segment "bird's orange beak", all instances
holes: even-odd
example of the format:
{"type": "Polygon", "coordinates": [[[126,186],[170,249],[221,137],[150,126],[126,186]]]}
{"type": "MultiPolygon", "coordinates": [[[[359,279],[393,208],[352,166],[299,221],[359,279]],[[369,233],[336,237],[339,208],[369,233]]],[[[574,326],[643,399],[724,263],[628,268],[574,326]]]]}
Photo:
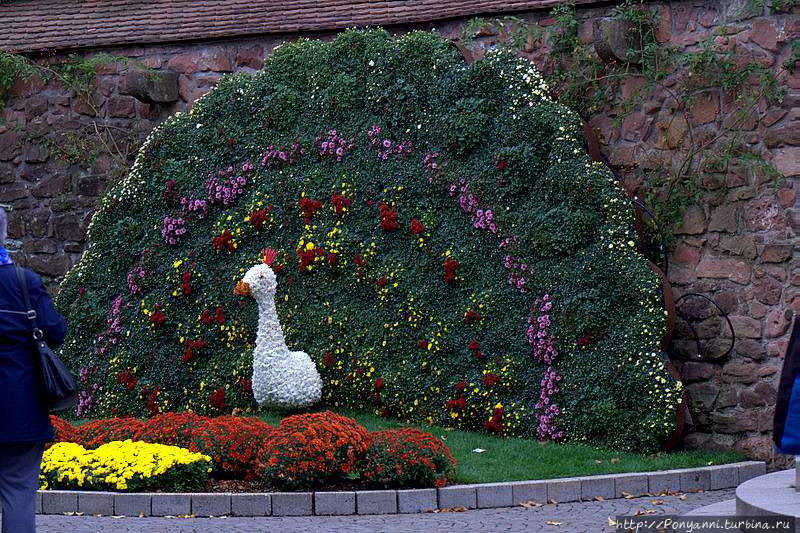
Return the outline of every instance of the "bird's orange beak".
{"type": "Polygon", "coordinates": [[[235,296],[248,296],[248,297],[252,296],[251,292],[251,288],[249,284],[243,281],[239,281],[236,286],[233,292],[235,296]]]}

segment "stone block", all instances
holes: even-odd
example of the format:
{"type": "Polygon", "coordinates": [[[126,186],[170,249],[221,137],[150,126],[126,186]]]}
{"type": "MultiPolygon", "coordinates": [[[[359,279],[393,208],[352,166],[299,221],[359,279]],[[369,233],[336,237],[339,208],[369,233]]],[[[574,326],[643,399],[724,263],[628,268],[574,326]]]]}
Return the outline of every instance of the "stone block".
{"type": "Polygon", "coordinates": [[[134,97],[138,100],[149,104],[174,102],[179,99],[178,86],[179,73],[172,71],[161,71],[157,72],[147,71],[135,71],[125,73],[122,77],[120,87],[120,93],[130,95],[134,97]]]}
{"type": "Polygon", "coordinates": [[[626,19],[608,17],[594,20],[592,33],[596,52],[605,62],[614,62],[638,64],[641,58],[641,45],[642,41],[641,30],[634,22],[626,19]]]}
{"type": "Polygon", "coordinates": [[[476,489],[475,485],[461,485],[459,486],[451,486],[438,489],[438,503],[439,509],[454,509],[464,507],[464,508],[473,509],[477,507],[477,502],[476,489]]]}
{"type": "MultiPolygon", "coordinates": [[[[36,495],[35,504],[35,513],[38,514],[42,514],[42,491],[37,491],[36,495]]],[[[0,513],[2,510],[0,506],[0,508],[0,513]]]]}
{"type": "Polygon", "coordinates": [[[186,516],[191,514],[191,495],[178,493],[153,493],[151,502],[152,510],[151,512],[152,516],[186,516]]]}
{"type": "Polygon", "coordinates": [[[687,234],[692,235],[704,233],[706,229],[706,218],[702,207],[694,205],[688,207],[684,213],[683,218],[681,223],[675,231],[676,234],[687,234]]]}
{"type": "Polygon", "coordinates": [[[101,515],[110,516],[115,514],[114,507],[114,493],[110,492],[78,492],[78,512],[88,515],[101,515]]]}
{"type": "Polygon", "coordinates": [[[272,510],[270,494],[231,494],[231,514],[235,516],[270,516],[272,510]]]}
{"type": "Polygon", "coordinates": [[[663,494],[667,492],[671,492],[674,493],[680,491],[680,474],[676,471],[666,471],[649,473],[647,477],[648,481],[648,493],[653,494],[663,494]]]}
{"type": "Polygon", "coordinates": [[[513,491],[512,486],[506,483],[486,483],[477,485],[476,490],[476,502],[478,508],[485,508],[506,507],[513,506],[513,491]]]}
{"type": "Polygon", "coordinates": [[[398,513],[414,513],[430,511],[437,509],[437,493],[436,489],[428,488],[430,489],[420,489],[398,490],[397,496],[398,513]]]}
{"type": "Polygon", "coordinates": [[[710,474],[708,470],[703,468],[692,468],[690,469],[683,469],[679,471],[680,477],[680,488],[681,492],[686,492],[702,490],[709,490],[710,484],[710,474]]]}
{"type": "Polygon", "coordinates": [[[630,474],[624,474],[614,477],[615,487],[615,497],[625,497],[625,494],[633,496],[641,496],[647,494],[649,491],[649,484],[647,474],[639,473],[634,473],[630,474]]]}
{"type": "Polygon", "coordinates": [[[77,512],[78,506],[78,499],[77,492],[71,491],[48,490],[42,492],[42,514],[55,514],[72,513],[77,512]]]}
{"type": "Polygon", "coordinates": [[[750,479],[766,474],[766,463],[759,461],[749,461],[737,463],[738,467],[738,483],[743,483],[750,479]]]}
{"type": "Polygon", "coordinates": [[[313,514],[313,495],[309,492],[304,492],[300,493],[275,493],[271,494],[272,508],[272,516],[307,516],[313,514]]]}
{"type": "Polygon", "coordinates": [[[548,480],[548,497],[549,501],[559,503],[579,500],[581,496],[581,481],[577,479],[564,478],[562,479],[558,479],[548,480]]]}
{"type": "Polygon", "coordinates": [[[344,491],[340,492],[314,492],[314,515],[351,515],[356,513],[356,493],[352,491],[344,491]]]}
{"type": "Polygon", "coordinates": [[[148,493],[118,493],[114,495],[114,514],[126,516],[151,516],[152,512],[152,495],[148,493]]]}
{"type": "Polygon", "coordinates": [[[523,481],[510,483],[512,487],[513,504],[518,504],[530,502],[539,503],[543,504],[548,502],[547,485],[547,481],[523,481]]]}
{"type": "Polygon", "coordinates": [[[197,66],[199,58],[199,54],[195,51],[190,53],[182,54],[171,58],[168,63],[168,68],[171,70],[188,75],[190,75],[197,71],[197,66]]]}
{"type": "Polygon", "coordinates": [[[377,490],[375,491],[358,491],[356,494],[356,505],[358,514],[390,514],[397,513],[397,492],[394,490],[377,490]]]}
{"type": "Polygon", "coordinates": [[[581,499],[586,500],[591,500],[597,497],[605,499],[610,499],[615,497],[615,482],[613,476],[603,475],[597,476],[589,476],[580,478],[581,484],[581,499]]]}
{"type": "Polygon", "coordinates": [[[247,47],[243,47],[239,49],[236,61],[239,67],[245,66],[257,70],[262,69],[264,65],[265,51],[263,47],[258,45],[247,47]]]}
{"type": "Polygon", "coordinates": [[[710,479],[710,490],[714,490],[737,487],[738,483],[738,467],[735,465],[719,465],[708,468],[710,479]]]}
{"type": "Polygon", "coordinates": [[[219,493],[196,493],[191,495],[191,514],[204,517],[211,516],[219,516],[231,514],[231,498],[229,494],[219,493]]]}

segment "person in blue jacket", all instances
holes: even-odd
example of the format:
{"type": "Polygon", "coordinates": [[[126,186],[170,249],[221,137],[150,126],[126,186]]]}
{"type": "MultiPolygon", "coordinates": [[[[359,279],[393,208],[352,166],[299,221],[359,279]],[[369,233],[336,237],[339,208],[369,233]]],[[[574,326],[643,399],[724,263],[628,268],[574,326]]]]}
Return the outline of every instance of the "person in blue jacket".
{"type": "MultiPolygon", "coordinates": [[[[5,212],[0,207],[0,503],[2,507],[2,533],[26,533],[35,531],[35,499],[44,446],[47,441],[52,441],[53,435],[48,409],[40,390],[37,351],[32,339],[32,325],[24,313],[26,309],[13,262],[4,246],[7,226],[5,212]]],[[[54,349],[63,342],[66,331],[66,322],[57,312],[39,276],[24,268],[31,304],[37,312],[37,323],[44,332],[47,343],[54,349]]]]}

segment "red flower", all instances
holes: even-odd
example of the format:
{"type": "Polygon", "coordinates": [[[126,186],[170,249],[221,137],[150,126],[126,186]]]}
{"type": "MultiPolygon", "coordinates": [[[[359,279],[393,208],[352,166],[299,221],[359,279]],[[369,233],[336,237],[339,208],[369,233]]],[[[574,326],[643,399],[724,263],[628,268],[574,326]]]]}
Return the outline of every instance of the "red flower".
{"type": "Polygon", "coordinates": [[[412,219],[411,224],[411,232],[414,234],[418,234],[420,233],[426,229],[424,225],[420,222],[415,219],[412,219]]]}
{"type": "Polygon", "coordinates": [[[156,310],[156,312],[150,315],[150,320],[152,324],[162,324],[164,323],[166,319],[162,312],[160,310],[156,310]]]}
{"type": "Polygon", "coordinates": [[[362,265],[363,261],[362,257],[360,254],[356,254],[355,258],[354,259],[355,264],[360,265],[362,265]]]}
{"type": "Polygon", "coordinates": [[[335,254],[333,253],[329,253],[327,257],[328,260],[330,265],[333,266],[337,264],[337,258],[335,254]]]}
{"type": "Polygon", "coordinates": [[[190,282],[192,277],[192,273],[187,271],[182,275],[183,282],[180,287],[184,296],[187,296],[191,294],[191,287],[190,282]]]}
{"type": "Polygon", "coordinates": [[[334,361],[333,362],[333,357],[330,353],[326,353],[324,357],[324,361],[327,366],[332,366],[334,361]]]}
{"type": "Polygon", "coordinates": [[[474,340],[470,342],[469,347],[470,349],[474,351],[479,349],[479,344],[474,340]]]}
{"type": "Polygon", "coordinates": [[[461,392],[465,390],[467,386],[467,382],[466,381],[462,381],[456,385],[457,391],[461,392]]]}
{"type": "Polygon", "coordinates": [[[449,282],[455,280],[455,269],[461,264],[457,261],[447,259],[444,265],[444,278],[446,282],[449,282]]]}
{"type": "Polygon", "coordinates": [[[303,209],[304,213],[304,221],[306,224],[310,222],[310,220],[314,213],[320,209],[322,205],[320,202],[313,200],[307,197],[303,197],[298,201],[298,205],[303,209]]]}
{"type": "Polygon", "coordinates": [[[419,347],[424,349],[427,348],[428,344],[428,343],[427,339],[423,339],[419,341],[418,346],[419,347]]]}
{"type": "Polygon", "coordinates": [[[217,322],[221,324],[225,322],[225,317],[223,313],[223,309],[222,307],[218,307],[216,311],[216,318],[217,322]]]}
{"type": "Polygon", "coordinates": [[[223,251],[231,252],[234,248],[232,240],[233,236],[230,231],[226,229],[218,236],[213,238],[212,243],[213,247],[223,251]]]}
{"type": "Polygon", "coordinates": [[[500,380],[499,376],[495,375],[490,372],[488,372],[483,378],[483,382],[487,387],[491,387],[495,384],[500,380]]]}
{"type": "Polygon", "coordinates": [[[336,213],[340,215],[344,213],[344,209],[351,205],[352,196],[346,197],[346,198],[339,195],[338,192],[335,192],[332,198],[332,204],[336,213]]]}
{"type": "Polygon", "coordinates": [[[182,359],[185,361],[189,361],[196,355],[198,351],[206,345],[206,341],[192,341],[188,339],[184,341],[184,345],[188,347],[184,351],[182,359]]]}
{"type": "Polygon", "coordinates": [[[268,219],[267,209],[262,209],[261,211],[255,212],[250,213],[249,218],[249,224],[258,229],[262,229],[263,225],[268,219]]]}
{"type": "Polygon", "coordinates": [[[390,208],[384,204],[379,204],[380,212],[379,216],[380,218],[380,227],[387,231],[399,228],[398,227],[398,217],[395,208],[390,208]]]}
{"type": "Polygon", "coordinates": [[[208,309],[204,309],[204,310],[201,316],[201,322],[206,325],[211,323],[213,319],[213,315],[208,309]]]}
{"type": "Polygon", "coordinates": [[[227,409],[227,405],[225,397],[225,387],[220,387],[217,391],[210,395],[209,399],[209,403],[214,407],[220,410],[224,410],[227,409]]]}
{"type": "Polygon", "coordinates": [[[375,391],[380,391],[384,388],[384,384],[382,379],[380,376],[373,384],[375,391]]]}
{"type": "Polygon", "coordinates": [[[381,286],[385,286],[387,282],[385,276],[378,280],[377,285],[381,286]]]}
{"type": "Polygon", "coordinates": [[[469,310],[466,315],[465,318],[465,323],[470,324],[481,319],[481,315],[476,313],[471,310],[469,310]]]}

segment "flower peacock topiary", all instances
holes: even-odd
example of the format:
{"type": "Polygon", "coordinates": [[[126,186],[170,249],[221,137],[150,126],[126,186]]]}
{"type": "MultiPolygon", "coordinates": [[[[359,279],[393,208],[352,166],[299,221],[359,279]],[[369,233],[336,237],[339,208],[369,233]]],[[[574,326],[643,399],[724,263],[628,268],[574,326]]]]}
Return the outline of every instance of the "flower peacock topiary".
{"type": "Polygon", "coordinates": [[[60,354],[81,374],[80,416],[153,416],[161,412],[189,410],[207,415],[259,409],[259,403],[309,405],[321,394],[321,402],[331,408],[348,407],[502,435],[654,451],[671,431],[682,388],[669,374],[659,347],[666,323],[660,280],[637,250],[632,207],[608,169],[587,157],[579,117],[554,101],[532,63],[500,49],[467,66],[454,46],[432,33],[416,32],[396,38],[381,30],[351,30],[328,43],[303,39],[277,48],[260,73],[227,75],[186,114],[173,115],[150,134],[128,175],[106,194],[90,225],[87,251],[62,283],[57,305],[72,327],[60,354]],[[261,329],[261,311],[273,300],[265,291],[258,302],[230,289],[244,278],[255,296],[261,273],[274,292],[273,333],[261,329]],[[279,374],[269,365],[303,349],[303,370],[279,374]],[[258,353],[268,344],[280,347],[281,357],[261,359],[258,353]],[[270,267],[260,263],[264,247],[277,251],[270,267]],[[283,382],[258,378],[283,374],[283,382]]]}

